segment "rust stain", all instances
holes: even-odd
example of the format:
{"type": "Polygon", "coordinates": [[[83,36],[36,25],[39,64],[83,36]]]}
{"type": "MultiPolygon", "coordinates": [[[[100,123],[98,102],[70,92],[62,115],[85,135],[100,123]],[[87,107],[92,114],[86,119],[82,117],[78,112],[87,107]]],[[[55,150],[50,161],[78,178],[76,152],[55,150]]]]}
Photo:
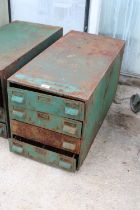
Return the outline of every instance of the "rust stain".
{"type": "Polygon", "coordinates": [[[31,125],[14,120],[11,120],[11,128],[12,134],[14,134],[18,136],[20,136],[27,139],[33,140],[40,143],[61,149],[63,149],[63,142],[66,142],[75,145],[75,147],[72,151],[66,147],[65,150],[71,151],[72,153],[79,154],[80,150],[81,140],[76,138],[61,134],[61,133],[54,132],[43,128],[32,125],[31,125]]]}

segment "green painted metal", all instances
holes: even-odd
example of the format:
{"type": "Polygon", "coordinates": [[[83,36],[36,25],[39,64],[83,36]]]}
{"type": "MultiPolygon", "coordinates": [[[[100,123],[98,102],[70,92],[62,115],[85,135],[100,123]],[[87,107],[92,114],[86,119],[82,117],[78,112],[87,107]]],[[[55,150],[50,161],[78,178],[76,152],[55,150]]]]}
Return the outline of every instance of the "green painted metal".
{"type": "Polygon", "coordinates": [[[15,145],[12,146],[12,151],[16,153],[22,154],[24,150],[23,151],[23,147],[15,145]]]}
{"type": "Polygon", "coordinates": [[[8,88],[9,106],[15,106],[21,108],[19,107],[26,109],[31,108],[29,109],[42,112],[46,113],[45,112],[52,114],[54,114],[60,116],[74,119],[78,120],[83,121],[84,117],[84,103],[82,102],[68,99],[50,95],[46,93],[46,94],[35,92],[23,89],[11,87],[8,88]]]}
{"type": "Polygon", "coordinates": [[[30,124],[42,127],[56,132],[61,133],[78,138],[82,137],[81,136],[82,127],[82,123],[80,121],[76,121],[71,119],[60,117],[59,116],[46,113],[38,112],[27,109],[23,109],[13,106],[12,108],[10,105],[10,119],[16,120],[30,124]]]}
{"type": "Polygon", "coordinates": [[[34,146],[33,145],[21,142],[18,141],[14,139],[9,139],[10,151],[24,156],[41,162],[49,165],[64,169],[65,170],[74,172],[76,169],[76,159],[73,157],[68,157],[64,155],[62,155],[58,153],[45,149],[34,146]]]}
{"type": "MultiPolygon", "coordinates": [[[[38,48],[42,49],[40,48],[44,45],[44,49],[45,49],[47,45],[45,44],[50,44],[50,40],[47,40],[51,38],[52,43],[54,39],[55,41],[57,36],[62,36],[62,30],[60,27],[56,27],[38,24],[19,21],[15,21],[0,28],[0,41],[1,45],[0,50],[0,62],[3,58],[3,62],[1,62],[0,63],[0,68],[1,70],[5,68],[5,66],[11,65],[12,62],[13,64],[14,59],[19,58],[25,54],[23,53],[26,53],[33,49],[34,47],[39,50],[36,46],[40,44],[44,44],[38,48]]],[[[28,55],[29,57],[31,56],[32,58],[32,55],[28,55]]],[[[35,53],[39,53],[39,51],[38,52],[35,53]]]]}
{"type": "Polygon", "coordinates": [[[83,126],[83,132],[82,139],[81,150],[79,158],[78,167],[79,168],[86,157],[86,156],[99,129],[102,124],[104,119],[111,104],[115,96],[116,91],[119,77],[119,71],[121,67],[122,59],[122,53],[120,53],[117,57],[115,61],[110,68],[103,78],[94,92],[90,100],[86,105],[86,113],[85,122],[83,126]]]}
{"type": "Polygon", "coordinates": [[[11,102],[18,104],[23,104],[24,100],[24,98],[20,96],[14,95],[12,95],[11,100],[11,102]]]}
{"type": "Polygon", "coordinates": [[[0,102],[0,108],[4,109],[5,116],[5,120],[4,121],[6,124],[9,136],[10,136],[9,119],[8,115],[7,92],[7,79],[18,70],[30,61],[36,56],[52,44],[61,37],[63,33],[63,29],[59,27],[56,27],[39,24],[19,21],[15,21],[0,28],[0,99],[2,99],[0,102]]]}

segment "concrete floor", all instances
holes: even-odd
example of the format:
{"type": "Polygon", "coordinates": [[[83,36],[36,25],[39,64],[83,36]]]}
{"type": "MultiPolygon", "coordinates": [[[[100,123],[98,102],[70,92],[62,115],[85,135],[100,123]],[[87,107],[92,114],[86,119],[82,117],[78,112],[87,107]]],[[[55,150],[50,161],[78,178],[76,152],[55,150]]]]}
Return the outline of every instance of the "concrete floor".
{"type": "Polygon", "coordinates": [[[134,115],[129,108],[129,97],[134,93],[140,93],[140,89],[138,88],[126,86],[119,86],[115,102],[112,106],[99,132],[83,165],[79,171],[75,173],[71,173],[35,162],[20,156],[13,154],[8,151],[8,141],[0,138],[0,210],[53,210],[134,210],[140,210],[140,114],[134,115]]]}

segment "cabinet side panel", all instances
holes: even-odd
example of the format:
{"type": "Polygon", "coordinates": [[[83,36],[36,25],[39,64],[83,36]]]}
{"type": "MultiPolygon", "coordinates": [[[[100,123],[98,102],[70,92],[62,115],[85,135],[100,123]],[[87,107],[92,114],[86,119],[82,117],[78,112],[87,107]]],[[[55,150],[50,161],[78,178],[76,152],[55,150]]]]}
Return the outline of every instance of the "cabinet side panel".
{"type": "Polygon", "coordinates": [[[96,135],[99,129],[102,124],[105,117],[115,96],[116,91],[119,78],[119,75],[122,61],[123,49],[122,52],[118,55],[116,59],[112,65],[102,79],[88,102],[86,106],[86,113],[84,127],[83,126],[82,141],[81,150],[79,160],[78,167],[80,167],[85,158],[96,135]]]}

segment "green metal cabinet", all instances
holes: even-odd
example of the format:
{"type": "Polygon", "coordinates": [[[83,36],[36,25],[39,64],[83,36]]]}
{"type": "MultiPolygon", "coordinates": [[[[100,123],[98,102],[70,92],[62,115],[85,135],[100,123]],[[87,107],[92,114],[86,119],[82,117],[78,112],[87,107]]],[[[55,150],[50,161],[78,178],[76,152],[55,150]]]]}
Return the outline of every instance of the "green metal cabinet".
{"type": "Polygon", "coordinates": [[[8,109],[7,96],[7,79],[18,70],[26,64],[32,59],[48,47],[62,36],[63,32],[62,28],[38,24],[34,23],[30,23],[18,21],[15,21],[0,28],[0,121],[3,132],[0,132],[0,136],[10,136],[9,123],[8,109]]]}
{"type": "Polygon", "coordinates": [[[124,41],[103,36],[91,35],[91,34],[72,31],[59,40],[15,74],[8,79],[8,92],[11,129],[10,149],[14,152],[38,160],[42,162],[72,171],[79,169],[87,155],[91,145],[106,115],[114,97],[116,92],[119,76],[124,48],[124,41]],[[70,160],[71,164],[59,161],[62,154],[70,160]],[[55,160],[55,165],[51,160],[51,158],[55,160]],[[39,153],[35,148],[39,148],[39,153]],[[21,145],[16,147],[17,143],[21,145]]]}

